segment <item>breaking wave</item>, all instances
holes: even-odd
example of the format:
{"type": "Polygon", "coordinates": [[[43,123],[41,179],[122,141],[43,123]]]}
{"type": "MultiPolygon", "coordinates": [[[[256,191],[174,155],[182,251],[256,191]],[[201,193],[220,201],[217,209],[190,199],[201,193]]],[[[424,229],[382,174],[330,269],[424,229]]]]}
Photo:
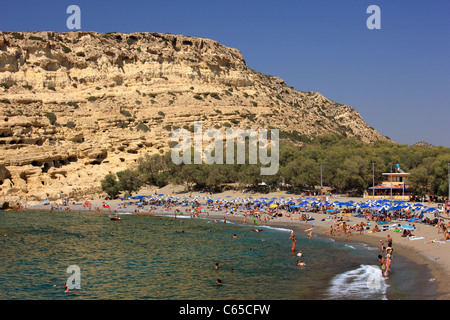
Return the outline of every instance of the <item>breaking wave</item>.
{"type": "Polygon", "coordinates": [[[339,299],[346,300],[355,299],[362,300],[366,299],[373,300],[386,300],[386,293],[388,286],[381,274],[381,270],[378,266],[370,265],[361,265],[359,268],[336,275],[331,281],[327,294],[327,298],[332,299],[339,299]]]}

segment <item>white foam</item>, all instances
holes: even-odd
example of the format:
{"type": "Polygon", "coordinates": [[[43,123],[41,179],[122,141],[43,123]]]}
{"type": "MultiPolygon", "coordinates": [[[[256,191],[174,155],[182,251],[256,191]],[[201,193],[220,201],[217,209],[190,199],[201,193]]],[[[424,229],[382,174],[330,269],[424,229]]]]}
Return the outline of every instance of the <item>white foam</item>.
{"type": "Polygon", "coordinates": [[[386,293],[388,285],[382,275],[381,270],[378,266],[370,265],[361,265],[359,268],[336,275],[331,281],[328,290],[329,299],[377,299],[386,300],[386,293]]]}
{"type": "Polygon", "coordinates": [[[293,232],[293,230],[291,229],[283,228],[279,227],[275,227],[263,225],[259,226],[256,227],[258,227],[270,229],[279,231],[288,232],[293,232]]]}
{"type": "Polygon", "coordinates": [[[189,219],[192,217],[189,215],[180,215],[168,214],[166,214],[161,215],[154,215],[158,217],[176,218],[178,219],[179,218],[189,219]]]}

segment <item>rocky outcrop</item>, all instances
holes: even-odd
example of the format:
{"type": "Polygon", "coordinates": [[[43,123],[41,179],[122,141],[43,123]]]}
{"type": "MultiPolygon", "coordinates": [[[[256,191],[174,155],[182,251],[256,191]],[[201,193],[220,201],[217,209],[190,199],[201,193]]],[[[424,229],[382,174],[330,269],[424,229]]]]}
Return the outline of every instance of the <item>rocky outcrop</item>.
{"type": "Polygon", "coordinates": [[[35,200],[63,197],[77,197],[87,193],[98,192],[101,178],[108,173],[121,170],[136,162],[144,153],[164,152],[170,150],[169,133],[180,126],[192,131],[194,121],[203,120],[203,127],[278,128],[284,132],[291,132],[311,138],[321,134],[333,132],[353,137],[369,143],[386,138],[365,123],[358,112],[351,107],[331,101],[319,93],[298,91],[286,85],[282,79],[261,74],[249,68],[239,50],[226,47],[213,40],[168,34],[148,33],[121,34],[117,33],[74,32],[66,33],[44,32],[23,33],[1,32],[0,40],[0,197],[35,200]]]}

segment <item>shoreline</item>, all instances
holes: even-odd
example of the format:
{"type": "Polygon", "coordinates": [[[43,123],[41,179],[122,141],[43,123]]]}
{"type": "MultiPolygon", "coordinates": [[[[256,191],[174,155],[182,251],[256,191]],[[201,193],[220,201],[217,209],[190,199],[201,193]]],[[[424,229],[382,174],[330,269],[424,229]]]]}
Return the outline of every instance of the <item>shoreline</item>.
{"type": "MultiPolygon", "coordinates": [[[[354,231],[348,236],[344,234],[332,236],[336,241],[364,243],[375,247],[380,248],[380,240],[386,241],[388,233],[393,239],[393,247],[395,253],[417,264],[426,266],[432,277],[429,281],[435,281],[437,287],[435,300],[450,300],[450,242],[443,243],[431,242],[433,240],[439,240],[444,237],[442,233],[438,234],[436,227],[416,222],[414,235],[420,239],[410,240],[391,230],[374,233],[368,233],[366,229],[362,235],[354,231]]],[[[140,213],[135,212],[136,206],[132,205],[126,208],[114,209],[117,204],[124,202],[119,200],[108,201],[111,207],[111,213],[108,209],[90,210],[79,205],[69,204],[62,210],[54,210],[55,213],[61,212],[105,214],[121,214],[126,213],[136,215],[165,216],[173,216],[173,212],[161,209],[151,213],[144,212],[140,213]]],[[[329,229],[332,220],[328,220],[329,214],[322,213],[304,212],[315,219],[308,222],[308,228],[314,227],[313,236],[318,236],[326,238],[331,236],[323,233],[329,229]]],[[[267,220],[266,226],[279,227],[290,229],[297,233],[303,233],[305,229],[305,221],[283,216],[267,220]]],[[[244,212],[237,212],[233,215],[220,211],[207,210],[208,217],[205,212],[200,213],[199,218],[218,219],[223,219],[240,225],[254,225],[251,219],[244,224],[244,212]]],[[[367,220],[362,217],[348,216],[346,222],[351,225],[367,220]]],[[[50,211],[50,206],[40,206],[21,209],[23,211],[50,211]]],[[[92,207],[101,207],[102,199],[90,200],[92,207]]],[[[205,194],[195,193],[195,196],[205,197],[205,194]]],[[[233,191],[235,197],[242,194],[233,191]]],[[[212,197],[225,196],[216,194],[212,197]]],[[[190,216],[183,212],[182,216],[190,216]]],[[[255,193],[252,197],[259,197],[255,193]]],[[[393,221],[391,223],[403,223],[393,221]]]]}
{"type": "MultiPolygon", "coordinates": [[[[436,294],[437,294],[436,300],[450,300],[450,292],[449,288],[450,280],[449,268],[446,268],[446,264],[441,263],[432,256],[419,251],[411,245],[395,243],[395,236],[393,246],[396,255],[400,255],[412,262],[421,265],[425,265],[428,269],[437,286],[436,294]]],[[[380,240],[385,241],[388,233],[384,231],[377,234],[370,234],[365,233],[362,235],[358,234],[334,236],[331,238],[341,242],[354,242],[363,243],[375,247],[380,248],[380,240]]],[[[298,220],[296,221],[271,221],[267,226],[287,228],[292,230],[296,233],[303,233],[305,229],[303,221],[298,220]]],[[[322,232],[329,230],[322,225],[314,225],[314,221],[308,223],[308,228],[313,226],[315,235],[324,238],[330,238],[322,232]]],[[[243,217],[229,216],[226,220],[243,225],[243,217]]],[[[307,213],[315,217],[318,215],[323,218],[324,214],[307,213]]],[[[210,214],[210,218],[223,217],[223,214],[214,216],[210,214]]],[[[415,242],[410,240],[407,241],[415,242]]]]}

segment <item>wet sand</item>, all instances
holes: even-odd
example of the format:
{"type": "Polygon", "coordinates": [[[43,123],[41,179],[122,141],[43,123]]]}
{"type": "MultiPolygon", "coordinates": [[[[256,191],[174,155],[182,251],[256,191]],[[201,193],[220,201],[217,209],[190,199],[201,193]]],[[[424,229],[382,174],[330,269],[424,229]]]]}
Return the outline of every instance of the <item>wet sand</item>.
{"type": "MultiPolygon", "coordinates": [[[[415,223],[416,228],[413,232],[414,236],[421,239],[411,240],[392,230],[370,233],[365,230],[362,235],[354,231],[349,235],[341,233],[340,237],[334,234],[333,238],[338,241],[357,241],[381,248],[380,240],[386,241],[388,235],[392,236],[393,242],[394,254],[398,254],[417,264],[426,265],[430,271],[432,276],[429,281],[437,283],[438,291],[440,295],[437,299],[450,300],[450,241],[443,243],[433,242],[433,240],[440,241],[445,237],[442,232],[438,234],[437,227],[420,223],[415,223]]],[[[298,199],[298,195],[290,195],[283,192],[264,194],[250,194],[233,191],[227,191],[220,194],[208,194],[192,192],[193,193],[175,194],[181,189],[172,187],[158,190],[157,194],[198,197],[198,202],[205,203],[204,197],[229,199],[251,197],[255,199],[260,197],[275,198],[284,197],[298,199]]],[[[307,212],[314,220],[308,221],[307,228],[314,227],[312,236],[330,237],[329,233],[324,233],[336,222],[332,220],[330,215],[325,213],[315,213],[307,212]]],[[[306,228],[305,221],[299,220],[299,214],[293,214],[289,217],[283,216],[267,220],[266,225],[291,229],[296,233],[303,233],[306,228]]],[[[227,214],[223,211],[208,210],[201,213],[199,217],[205,217],[208,212],[208,218],[226,219],[243,225],[245,210],[239,210],[234,214],[227,214]]],[[[119,209],[117,204],[125,202],[120,200],[108,201],[112,213],[116,210],[120,212],[134,213],[138,206],[132,205],[119,209]]],[[[88,212],[90,208],[77,204],[69,204],[63,209],[75,212],[88,212]]],[[[348,225],[354,225],[362,222],[367,222],[365,218],[350,216],[343,216],[348,225]]],[[[173,214],[173,211],[165,211],[160,208],[149,214],[147,207],[141,214],[162,215],[173,214]]],[[[91,212],[97,207],[101,208],[104,200],[100,199],[87,199],[91,204],[91,212]]],[[[49,210],[50,206],[41,204],[37,206],[31,205],[25,209],[34,210],[49,210]]],[[[328,201],[346,201],[351,199],[333,197],[328,201]]],[[[388,225],[408,223],[407,222],[391,220],[388,225]]],[[[155,193],[155,190],[141,192],[142,195],[150,195],[155,193]]],[[[250,225],[254,223],[251,218],[247,218],[247,224],[250,225]]],[[[108,214],[109,210],[103,208],[100,213],[108,214]]],[[[365,201],[360,198],[352,198],[356,202],[365,201]]],[[[447,216],[443,216],[445,224],[450,220],[447,216]]],[[[370,229],[376,224],[372,220],[370,229]]],[[[183,215],[186,215],[182,206],[183,215]]]]}

